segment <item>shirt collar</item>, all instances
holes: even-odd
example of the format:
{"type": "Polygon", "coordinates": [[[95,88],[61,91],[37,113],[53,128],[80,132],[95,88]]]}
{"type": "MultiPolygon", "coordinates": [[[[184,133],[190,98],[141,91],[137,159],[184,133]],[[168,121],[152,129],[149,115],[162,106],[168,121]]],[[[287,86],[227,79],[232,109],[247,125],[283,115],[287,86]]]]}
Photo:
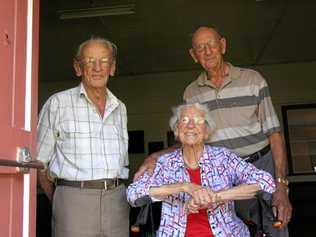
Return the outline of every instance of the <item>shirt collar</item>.
{"type": "MultiPolygon", "coordinates": [[[[185,168],[185,166],[183,158],[183,153],[181,148],[177,149],[175,152],[174,158],[173,156],[175,166],[181,168],[185,168]]],[[[210,156],[209,158],[208,146],[206,145],[204,145],[203,151],[201,157],[199,161],[199,166],[204,165],[210,163],[211,163],[210,156]]]]}
{"type": "MultiPolygon", "coordinates": [[[[235,79],[239,78],[240,76],[240,68],[234,66],[230,63],[227,63],[228,67],[229,67],[228,74],[228,75],[224,77],[224,79],[223,83],[221,87],[224,87],[230,83],[235,79]]],[[[199,86],[209,86],[215,88],[215,85],[208,79],[206,71],[203,71],[198,77],[197,82],[199,86]]]]}
{"type": "MultiPolygon", "coordinates": [[[[106,89],[106,97],[107,95],[106,102],[106,111],[111,112],[119,105],[119,101],[117,97],[107,88],[106,89]]],[[[83,83],[80,83],[79,87],[78,85],[78,90],[79,94],[78,95],[78,99],[85,98],[88,102],[92,104],[91,100],[90,100],[84,87],[83,83]]]]}
{"type": "Polygon", "coordinates": [[[87,93],[83,85],[83,83],[80,83],[78,87],[79,91],[79,97],[77,98],[81,98],[84,97],[89,101],[90,101],[88,97],[87,93]]]}

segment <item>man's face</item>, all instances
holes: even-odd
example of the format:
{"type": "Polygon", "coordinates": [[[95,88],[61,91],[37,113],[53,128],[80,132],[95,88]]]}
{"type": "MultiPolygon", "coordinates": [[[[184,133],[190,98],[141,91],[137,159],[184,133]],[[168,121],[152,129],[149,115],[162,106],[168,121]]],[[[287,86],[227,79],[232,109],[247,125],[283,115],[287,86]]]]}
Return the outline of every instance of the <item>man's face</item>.
{"type": "Polygon", "coordinates": [[[115,70],[115,62],[113,59],[111,49],[107,47],[103,44],[95,42],[91,42],[84,46],[82,50],[82,54],[79,60],[73,64],[77,75],[82,77],[82,81],[84,85],[87,89],[105,88],[107,84],[109,76],[112,75],[113,77],[115,70]]]}
{"type": "Polygon", "coordinates": [[[226,42],[224,38],[221,38],[217,32],[209,28],[203,27],[196,31],[192,39],[192,47],[189,51],[191,55],[195,62],[199,62],[203,68],[207,71],[213,70],[213,71],[219,68],[223,61],[223,55],[225,54],[226,46],[226,42]]]}

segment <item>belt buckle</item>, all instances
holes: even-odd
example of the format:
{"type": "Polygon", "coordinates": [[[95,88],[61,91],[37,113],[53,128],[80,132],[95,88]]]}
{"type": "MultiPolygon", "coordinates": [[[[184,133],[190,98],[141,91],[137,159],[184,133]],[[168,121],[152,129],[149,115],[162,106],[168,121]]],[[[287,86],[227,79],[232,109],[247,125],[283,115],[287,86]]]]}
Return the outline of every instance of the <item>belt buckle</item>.
{"type": "Polygon", "coordinates": [[[115,187],[118,187],[119,185],[119,178],[116,177],[114,181],[115,187]]]}

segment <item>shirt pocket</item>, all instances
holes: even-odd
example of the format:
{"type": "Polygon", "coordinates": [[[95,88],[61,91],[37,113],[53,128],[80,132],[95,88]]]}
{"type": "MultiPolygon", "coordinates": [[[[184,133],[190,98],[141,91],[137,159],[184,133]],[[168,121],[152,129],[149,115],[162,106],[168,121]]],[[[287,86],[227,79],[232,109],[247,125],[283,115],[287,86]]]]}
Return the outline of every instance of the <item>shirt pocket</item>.
{"type": "Polygon", "coordinates": [[[92,150],[91,145],[91,140],[93,136],[92,134],[93,128],[93,124],[88,122],[78,122],[70,120],[66,120],[68,121],[63,121],[60,125],[59,138],[57,141],[58,145],[64,154],[70,159],[74,155],[79,155],[90,154],[92,150]]]}
{"type": "Polygon", "coordinates": [[[82,138],[86,138],[90,137],[92,132],[93,132],[93,124],[88,122],[80,122],[70,121],[66,121],[61,124],[61,138],[68,139],[82,138]]]}

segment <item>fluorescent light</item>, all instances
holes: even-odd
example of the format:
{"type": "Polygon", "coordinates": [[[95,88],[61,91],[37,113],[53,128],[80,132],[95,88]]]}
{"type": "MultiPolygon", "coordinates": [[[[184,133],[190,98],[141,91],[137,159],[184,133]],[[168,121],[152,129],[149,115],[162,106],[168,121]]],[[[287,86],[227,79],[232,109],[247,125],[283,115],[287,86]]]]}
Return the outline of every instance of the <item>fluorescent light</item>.
{"type": "Polygon", "coordinates": [[[134,14],[135,12],[134,8],[136,4],[127,4],[125,5],[118,5],[102,7],[80,9],[62,10],[58,11],[60,20],[61,19],[69,19],[82,18],[95,17],[104,16],[125,15],[134,14]]]}

